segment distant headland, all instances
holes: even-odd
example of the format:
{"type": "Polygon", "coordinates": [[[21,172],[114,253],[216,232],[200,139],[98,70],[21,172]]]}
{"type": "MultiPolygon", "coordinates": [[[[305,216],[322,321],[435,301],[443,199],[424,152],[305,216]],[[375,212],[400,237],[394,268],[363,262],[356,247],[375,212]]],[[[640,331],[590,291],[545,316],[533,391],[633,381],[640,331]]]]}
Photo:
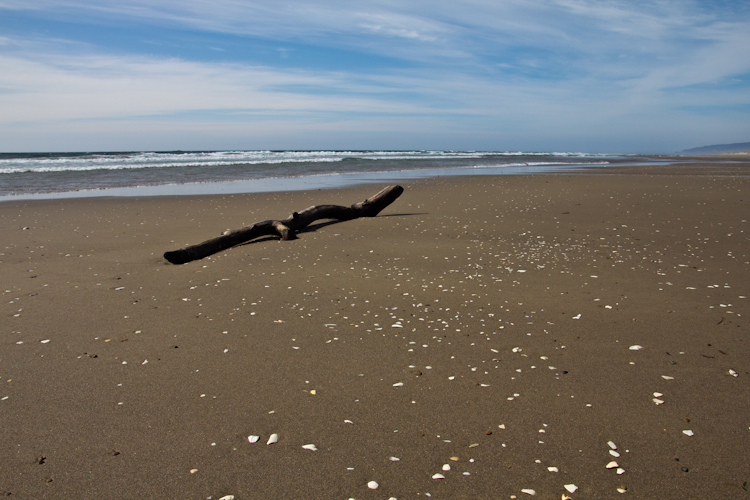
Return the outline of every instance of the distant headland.
{"type": "Polygon", "coordinates": [[[683,150],[677,153],[677,155],[686,156],[701,156],[720,155],[738,153],[743,153],[750,154],[750,142],[746,142],[744,143],[722,144],[705,146],[683,150]]]}

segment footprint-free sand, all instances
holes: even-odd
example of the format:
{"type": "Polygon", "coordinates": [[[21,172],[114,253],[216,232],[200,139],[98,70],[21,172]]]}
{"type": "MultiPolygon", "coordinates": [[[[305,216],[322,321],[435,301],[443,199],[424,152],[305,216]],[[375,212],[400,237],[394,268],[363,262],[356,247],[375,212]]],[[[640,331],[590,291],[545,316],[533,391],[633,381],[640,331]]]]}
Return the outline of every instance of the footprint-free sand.
{"type": "Polygon", "coordinates": [[[0,493],[14,499],[221,499],[396,499],[629,498],[745,498],[750,478],[750,170],[747,164],[607,168],[577,174],[441,178],[404,182],[405,193],[376,218],[314,225],[295,242],[265,238],[186,265],[168,265],[161,254],[264,219],[281,218],[314,204],[353,204],[377,192],[380,184],[320,191],[217,196],[6,201],[0,204],[0,318],[0,493]]]}

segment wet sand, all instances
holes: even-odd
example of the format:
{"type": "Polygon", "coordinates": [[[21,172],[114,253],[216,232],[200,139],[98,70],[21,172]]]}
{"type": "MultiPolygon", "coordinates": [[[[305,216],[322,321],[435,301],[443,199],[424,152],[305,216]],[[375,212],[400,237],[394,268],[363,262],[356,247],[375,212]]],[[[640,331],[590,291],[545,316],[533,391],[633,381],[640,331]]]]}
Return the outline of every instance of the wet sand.
{"type": "Polygon", "coordinates": [[[750,478],[750,342],[747,319],[750,315],[750,167],[701,165],[608,168],[568,175],[435,178],[402,183],[406,192],[377,218],[319,224],[290,243],[267,238],[180,267],[164,262],[162,252],[209,239],[224,231],[321,203],[349,205],[373,194],[383,186],[253,195],[17,201],[0,203],[2,289],[0,351],[0,493],[11,498],[233,498],[478,499],[552,498],[743,498],[750,478]],[[275,432],[279,442],[265,444],[275,432]]]}

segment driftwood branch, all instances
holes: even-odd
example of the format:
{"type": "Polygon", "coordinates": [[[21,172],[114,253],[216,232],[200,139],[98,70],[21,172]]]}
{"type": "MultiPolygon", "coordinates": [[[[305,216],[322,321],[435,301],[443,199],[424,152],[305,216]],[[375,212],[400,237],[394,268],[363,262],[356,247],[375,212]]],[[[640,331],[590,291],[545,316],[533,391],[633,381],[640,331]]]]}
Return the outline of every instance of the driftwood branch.
{"type": "Polygon", "coordinates": [[[333,219],[342,221],[351,220],[362,217],[374,217],[399,197],[404,189],[398,185],[392,185],[385,188],[373,196],[363,201],[347,207],[336,205],[320,205],[310,207],[283,220],[265,220],[243,228],[226,232],[221,236],[190,246],[177,250],[164,253],[164,258],[172,264],[182,264],[201,259],[219,252],[262,236],[278,236],[283,240],[292,240],[297,238],[296,233],[316,221],[322,219],[333,219]]]}

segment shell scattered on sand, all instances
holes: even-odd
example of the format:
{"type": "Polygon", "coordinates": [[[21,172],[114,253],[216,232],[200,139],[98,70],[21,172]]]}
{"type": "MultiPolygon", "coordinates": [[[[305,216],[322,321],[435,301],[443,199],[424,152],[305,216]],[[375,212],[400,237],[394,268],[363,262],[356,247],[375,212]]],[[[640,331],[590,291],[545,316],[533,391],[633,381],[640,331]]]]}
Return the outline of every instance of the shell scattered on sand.
{"type": "Polygon", "coordinates": [[[378,488],[379,484],[375,481],[371,481],[367,483],[368,488],[373,490],[378,488]]]}
{"type": "Polygon", "coordinates": [[[272,433],[267,442],[267,445],[270,445],[278,442],[279,437],[278,434],[274,433],[273,435],[272,433]]]}
{"type": "Polygon", "coordinates": [[[255,435],[249,435],[248,438],[249,443],[257,443],[260,438],[259,436],[255,435]]]}

